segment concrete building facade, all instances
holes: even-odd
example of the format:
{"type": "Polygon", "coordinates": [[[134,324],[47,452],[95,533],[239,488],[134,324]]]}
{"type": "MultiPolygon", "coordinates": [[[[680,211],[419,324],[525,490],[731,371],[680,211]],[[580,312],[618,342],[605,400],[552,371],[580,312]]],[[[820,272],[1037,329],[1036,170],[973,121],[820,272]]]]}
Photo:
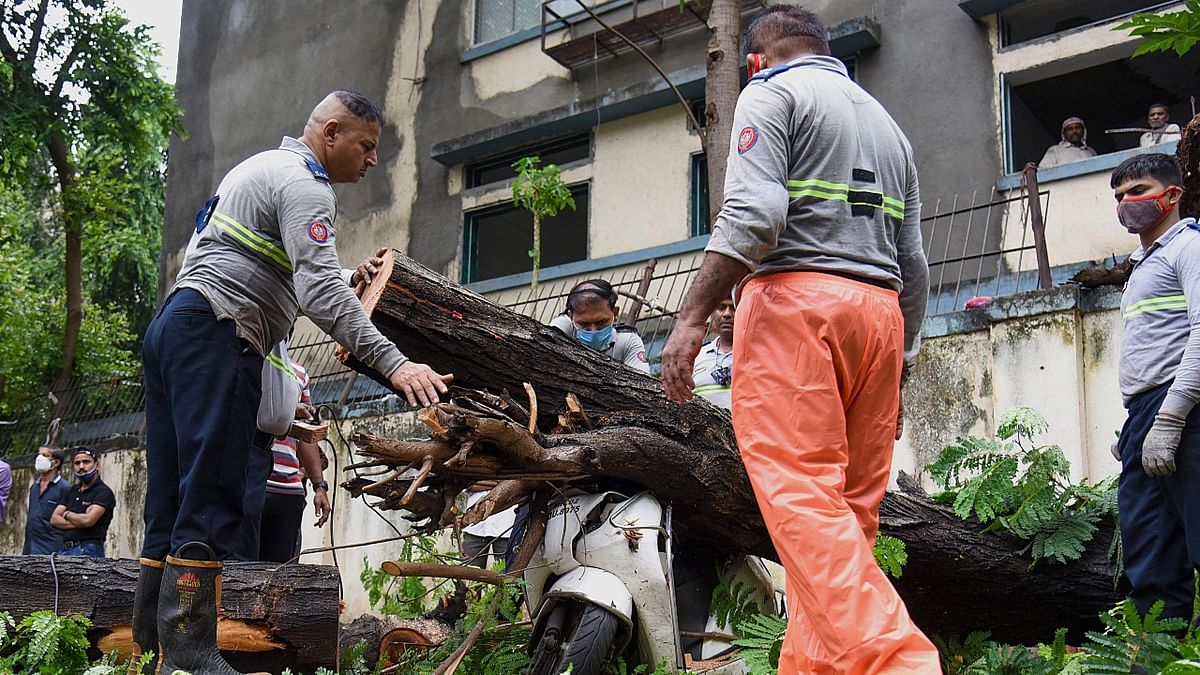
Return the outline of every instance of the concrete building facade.
{"type": "MultiPolygon", "coordinates": [[[[583,13],[575,0],[382,0],[342,2],[185,1],[177,86],[188,136],[172,139],[161,267],[165,290],[176,273],[196,212],[228,167],[300,130],[312,104],[334,87],[356,88],[380,103],[387,119],[378,166],[360,185],[339,186],[338,249],[348,265],[381,246],[392,246],[436,270],[501,299],[528,285],[530,217],[511,207],[511,161],[530,153],[561,165],[577,206],[549,222],[543,234],[543,279],[578,279],[652,258],[694,261],[706,238],[704,162],[700,141],[666,84],[638,54],[611,48],[616,41],[583,13]]],[[[1058,267],[1130,250],[1109,206],[1106,174],[1137,142],[1137,133],[1104,134],[1105,129],[1145,125],[1144,110],[1154,100],[1168,103],[1177,122],[1189,119],[1199,57],[1130,57],[1136,41],[1114,28],[1134,11],[1170,11],[1183,4],[1132,0],[813,0],[807,3],[829,26],[832,47],[859,83],[883,102],[909,136],[915,150],[926,213],[1020,195],[1019,168],[1057,141],[1061,119],[1075,114],[1087,120],[1098,157],[1042,172],[1042,189],[1050,192],[1046,225],[1066,248],[1051,253],[1058,267]],[[1078,222],[1089,223],[1088,237],[1077,237],[1078,222]]],[[[693,104],[703,100],[706,3],[671,0],[587,0],[608,24],[635,37],[656,36],[643,46],[693,104]]],[[[940,252],[1002,250],[1027,237],[1020,218],[988,212],[989,228],[927,228],[927,245],[934,260],[940,252]]],[[[762,5],[749,0],[742,3],[746,20],[762,5]]]]}

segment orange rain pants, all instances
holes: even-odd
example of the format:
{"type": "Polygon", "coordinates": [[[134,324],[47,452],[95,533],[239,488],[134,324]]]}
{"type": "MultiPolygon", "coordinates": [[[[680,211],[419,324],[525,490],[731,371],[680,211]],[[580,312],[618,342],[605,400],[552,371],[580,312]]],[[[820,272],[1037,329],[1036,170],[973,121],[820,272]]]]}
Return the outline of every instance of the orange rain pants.
{"type": "Polygon", "coordinates": [[[785,272],[752,279],[743,288],[736,313],[735,374],[733,381],[733,420],[740,451],[770,535],[787,574],[788,628],[780,659],[779,674],[941,674],[938,651],[912,622],[900,597],[875,562],[872,549],[879,525],[878,509],[888,483],[893,449],[903,354],[902,318],[896,292],[836,276],[811,272],[785,272]]]}

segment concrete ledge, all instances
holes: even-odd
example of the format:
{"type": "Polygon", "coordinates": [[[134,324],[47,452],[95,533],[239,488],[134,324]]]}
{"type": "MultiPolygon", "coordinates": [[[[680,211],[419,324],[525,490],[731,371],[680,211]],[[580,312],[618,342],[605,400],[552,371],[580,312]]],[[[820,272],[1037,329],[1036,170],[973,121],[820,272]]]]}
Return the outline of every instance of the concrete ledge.
{"type": "MultiPolygon", "coordinates": [[[[1037,175],[1039,186],[1059,180],[1112,169],[1128,158],[1147,153],[1160,153],[1174,155],[1179,141],[1173,141],[1144,148],[1134,148],[1106,154],[1053,167],[1038,170],[1037,175]]],[[[997,188],[1003,192],[1021,187],[1021,173],[1010,173],[997,180],[997,188]]]]}
{"type": "Polygon", "coordinates": [[[989,15],[997,13],[1018,4],[1024,0],[960,0],[958,4],[960,9],[976,20],[979,20],[989,15]]]}
{"type": "Polygon", "coordinates": [[[841,59],[866,50],[880,47],[880,26],[871,17],[859,17],[841,23],[827,30],[829,40],[830,52],[841,59]]]}
{"type": "MultiPolygon", "coordinates": [[[[592,99],[577,101],[530,116],[436,143],[432,146],[431,157],[446,166],[453,166],[546,139],[592,128],[598,124],[617,120],[675,104],[676,98],[667,83],[656,77],[592,99]]],[[[880,26],[870,17],[859,17],[841,23],[828,29],[831,51],[835,57],[846,58],[864,50],[878,47],[880,43],[880,26]]],[[[688,101],[702,98],[704,94],[706,69],[702,63],[667,74],[688,101]]],[[[463,57],[464,61],[498,51],[539,36],[541,31],[535,27],[469,50],[463,57]]]]}
{"type": "Polygon", "coordinates": [[[1110,310],[1120,307],[1121,291],[1114,287],[1088,289],[1072,284],[1045,290],[1030,291],[1008,296],[997,297],[985,308],[959,311],[927,317],[922,328],[922,338],[928,338],[984,330],[993,324],[1015,319],[1062,311],[1075,310],[1086,313],[1110,310]]]}
{"type": "MultiPolygon", "coordinates": [[[[447,166],[453,166],[541,140],[593,128],[598,123],[609,122],[671,105],[676,101],[675,96],[668,85],[656,77],[592,99],[577,101],[530,116],[434,144],[431,153],[433,159],[447,166]]],[[[701,65],[670,73],[671,78],[687,100],[703,97],[705,68],[701,65]]]]}

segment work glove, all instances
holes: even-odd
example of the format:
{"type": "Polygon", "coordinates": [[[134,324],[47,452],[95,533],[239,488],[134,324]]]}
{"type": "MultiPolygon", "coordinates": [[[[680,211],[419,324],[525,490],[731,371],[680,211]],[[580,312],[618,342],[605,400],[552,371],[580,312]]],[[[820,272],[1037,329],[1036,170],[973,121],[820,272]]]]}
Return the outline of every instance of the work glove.
{"type": "Polygon", "coordinates": [[[1176,471],[1175,455],[1186,420],[1163,413],[1155,415],[1154,421],[1142,444],[1142,466],[1147,475],[1154,477],[1164,477],[1172,474],[1176,471]]]}

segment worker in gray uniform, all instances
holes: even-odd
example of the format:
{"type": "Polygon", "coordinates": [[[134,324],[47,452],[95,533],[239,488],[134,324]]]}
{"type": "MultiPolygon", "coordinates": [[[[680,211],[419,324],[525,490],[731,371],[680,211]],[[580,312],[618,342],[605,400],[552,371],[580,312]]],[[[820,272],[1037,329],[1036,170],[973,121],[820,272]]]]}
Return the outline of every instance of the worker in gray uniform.
{"type": "Polygon", "coordinates": [[[142,566],[135,598],[133,628],[136,647],[161,653],[161,672],[236,673],[215,650],[216,618],[222,560],[239,556],[248,456],[255,439],[263,359],[286,334],[300,312],[388,380],[412,405],[436,403],[451,377],[408,359],[370,323],[353,291],[344,282],[335,247],[336,198],[331,184],[357,182],[376,164],[382,117],[377,107],[360,94],[339,89],[325,97],[312,112],[300,138],[285,137],[279,148],[256,154],[230,170],[196,217],[194,240],[172,290],[145,334],[143,350],[147,428],[147,488],[142,566]]]}
{"type": "Polygon", "coordinates": [[[550,325],[573,337],[583,344],[619,362],[645,373],[650,373],[650,368],[644,343],[634,327],[618,324],[619,308],[617,304],[617,294],[609,282],[602,279],[590,279],[576,284],[568,294],[565,311],[551,320],[550,325]]]}
{"type": "Polygon", "coordinates": [[[1110,182],[1117,200],[1117,219],[1142,244],[1129,258],[1135,263],[1120,302],[1123,322],[1119,364],[1119,389],[1128,414],[1114,451],[1122,466],[1117,489],[1125,573],[1131,583],[1130,597],[1140,612],[1147,613],[1156,601],[1163,601],[1162,617],[1190,619],[1193,615],[1196,572],[1200,571],[1200,466],[1200,362],[1200,231],[1195,218],[1181,218],[1180,202],[1184,194],[1182,171],[1173,156],[1150,152],[1127,159],[1114,169],[1110,182]]]}
{"type": "Polygon", "coordinates": [[[663,383],[669,399],[682,402],[694,396],[693,364],[704,340],[708,315],[739,285],[733,352],[732,419],[739,450],[772,542],[787,573],[788,626],[779,657],[779,673],[940,674],[939,653],[911,620],[899,595],[876,564],[872,553],[898,429],[902,369],[916,357],[928,290],[928,272],[921,241],[919,189],[911,145],[885,108],[848,77],[844,64],[831,56],[825,28],[814,14],[794,5],[772,5],[758,14],[745,33],[750,62],[768,68],[752,76],[738,99],[729,151],[724,199],[700,270],[690,286],[662,355],[663,383]]]}

